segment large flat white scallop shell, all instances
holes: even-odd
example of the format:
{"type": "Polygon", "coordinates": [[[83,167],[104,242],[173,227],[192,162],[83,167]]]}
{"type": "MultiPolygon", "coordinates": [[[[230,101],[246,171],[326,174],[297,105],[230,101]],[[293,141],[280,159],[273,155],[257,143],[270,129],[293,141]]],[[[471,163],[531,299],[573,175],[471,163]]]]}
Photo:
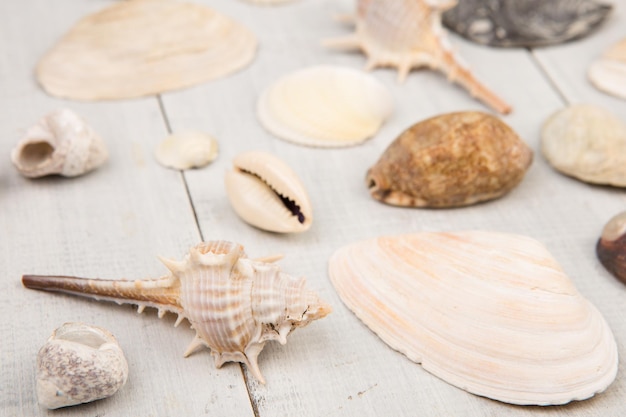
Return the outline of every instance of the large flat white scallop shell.
{"type": "Polygon", "coordinates": [[[626,38],[613,45],[598,59],[591,64],[588,71],[588,77],[592,84],[600,90],[620,98],[626,99],[626,38]]]}
{"type": "Polygon", "coordinates": [[[280,79],[270,86],[261,96],[258,102],[257,111],[260,122],[269,132],[282,139],[302,145],[321,147],[338,147],[355,145],[375,135],[392,111],[392,98],[384,85],[370,75],[352,69],[335,66],[316,66],[297,71],[280,79]]]}
{"type": "Polygon", "coordinates": [[[555,169],[586,182],[600,184],[605,184],[622,187],[626,187],[626,125],[619,119],[607,110],[596,106],[584,104],[577,104],[559,111],[547,119],[542,129],[541,148],[543,155],[555,169]]]}
{"type": "Polygon", "coordinates": [[[197,4],[166,0],[135,0],[116,2],[103,10],[82,19],[42,58],[37,67],[36,74],[40,83],[49,94],[60,97],[83,100],[124,99],[156,94],[190,86],[230,74],[248,65],[255,56],[257,42],[253,33],[235,21],[207,7],[197,4]]]}
{"type": "Polygon", "coordinates": [[[611,331],[599,311],[579,293],[553,257],[542,244],[528,237],[483,231],[469,231],[454,233],[421,233],[392,237],[381,237],[348,245],[336,251],[330,259],[329,272],[332,283],[343,301],[360,319],[386,343],[446,382],[475,394],[508,403],[546,405],[586,399],[606,389],[616,377],[618,363],[617,348],[611,331]]]}

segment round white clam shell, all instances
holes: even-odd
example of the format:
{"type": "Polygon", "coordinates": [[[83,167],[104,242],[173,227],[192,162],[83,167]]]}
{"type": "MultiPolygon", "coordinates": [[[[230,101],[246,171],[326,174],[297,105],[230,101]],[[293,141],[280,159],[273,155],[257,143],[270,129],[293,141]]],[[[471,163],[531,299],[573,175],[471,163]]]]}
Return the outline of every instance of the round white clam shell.
{"type": "Polygon", "coordinates": [[[544,156],[555,169],[586,182],[626,187],[626,125],[610,112],[599,107],[586,104],[577,104],[557,112],[547,119],[542,129],[541,148],[544,156]]]}
{"type": "Polygon", "coordinates": [[[182,170],[206,166],[216,158],[218,154],[218,145],[216,139],[206,133],[198,132],[181,132],[169,136],[158,145],[155,151],[155,156],[158,162],[167,167],[182,170]]]}
{"type": "Polygon", "coordinates": [[[372,76],[356,70],[335,66],[316,66],[297,71],[278,80],[263,93],[258,101],[257,112],[260,122],[269,132],[282,139],[302,145],[321,147],[338,147],[355,145],[375,135],[386,119],[390,116],[393,106],[391,97],[385,86],[372,76]]]}
{"type": "Polygon", "coordinates": [[[598,59],[591,64],[588,71],[588,77],[592,84],[600,90],[621,98],[626,99],[626,37],[612,46],[598,59]]]}
{"type": "Polygon", "coordinates": [[[128,364],[121,349],[113,335],[105,329],[95,326],[75,322],[67,323],[55,330],[44,346],[40,349],[37,359],[37,394],[39,403],[49,409],[54,409],[93,401],[111,396],[125,384],[128,376],[128,364]]]}
{"type": "Polygon", "coordinates": [[[13,163],[22,175],[33,178],[56,174],[68,177],[78,176],[93,170],[103,164],[108,158],[108,152],[102,139],[82,118],[69,109],[59,109],[48,114],[27,130],[12,152],[11,157],[13,163]]]}
{"type": "Polygon", "coordinates": [[[385,342],[448,383],[478,395],[513,404],[538,405],[560,404],[588,398],[606,389],[616,377],[618,363],[617,348],[611,331],[598,310],[578,292],[556,261],[541,243],[523,236],[481,231],[454,233],[422,233],[392,237],[384,237],[355,243],[339,249],[332,256],[329,263],[330,278],[342,301],[373,331],[385,342]]]}

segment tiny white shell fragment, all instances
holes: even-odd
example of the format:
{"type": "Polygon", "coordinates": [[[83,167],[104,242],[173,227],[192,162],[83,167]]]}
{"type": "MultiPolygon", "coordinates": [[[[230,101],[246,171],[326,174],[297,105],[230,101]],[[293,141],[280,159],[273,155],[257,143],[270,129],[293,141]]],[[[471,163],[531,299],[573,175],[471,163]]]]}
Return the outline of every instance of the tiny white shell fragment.
{"type": "Polygon", "coordinates": [[[108,158],[108,152],[102,139],[82,118],[69,109],[60,109],[47,114],[33,126],[28,129],[11,153],[12,162],[21,174],[27,177],[34,178],[56,174],[68,177],[78,176],[93,170],[103,164],[108,158]]]}
{"type": "Polygon", "coordinates": [[[218,151],[218,145],[216,139],[206,133],[190,131],[172,134],[159,143],[155,151],[155,156],[158,162],[167,167],[182,170],[193,168],[199,168],[207,165],[217,157],[218,151]]]}
{"type": "Polygon", "coordinates": [[[67,323],[55,330],[44,346],[40,349],[37,359],[37,394],[39,403],[48,409],[54,409],[93,401],[111,396],[125,384],[128,376],[128,365],[123,353],[114,336],[106,329],[82,323],[67,323]]]}
{"type": "Polygon", "coordinates": [[[391,96],[384,85],[372,76],[353,69],[334,66],[316,66],[297,71],[282,78],[271,85],[260,97],[257,107],[257,115],[262,125],[272,134],[282,139],[301,145],[321,147],[339,147],[355,145],[375,135],[392,111],[393,107],[391,96]]]}
{"type": "Polygon", "coordinates": [[[259,151],[253,151],[238,155],[234,160],[234,169],[226,173],[225,179],[226,191],[231,204],[237,214],[246,222],[258,228],[269,231],[281,233],[293,233],[307,231],[310,227],[313,221],[311,204],[307,192],[295,172],[280,159],[268,153],[259,151]]]}
{"type": "Polygon", "coordinates": [[[605,184],[620,187],[626,187],[626,125],[614,115],[605,109],[596,106],[585,104],[578,104],[558,111],[547,119],[542,129],[541,148],[544,156],[554,168],[566,174],[586,182],[598,184],[605,184]]]}
{"type": "Polygon", "coordinates": [[[626,38],[613,45],[598,59],[591,64],[588,71],[588,78],[595,87],[602,91],[620,98],[626,99],[626,38]]]}

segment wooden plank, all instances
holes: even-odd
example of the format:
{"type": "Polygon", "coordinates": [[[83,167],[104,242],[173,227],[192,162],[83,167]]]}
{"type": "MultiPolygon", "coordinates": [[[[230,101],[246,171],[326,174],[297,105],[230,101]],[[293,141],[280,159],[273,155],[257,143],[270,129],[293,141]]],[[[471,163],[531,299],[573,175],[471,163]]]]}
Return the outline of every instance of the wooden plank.
{"type": "Polygon", "coordinates": [[[0,407],[3,415],[18,416],[52,415],[37,404],[35,389],[35,361],[38,350],[55,328],[68,321],[82,321],[105,327],[115,334],[126,354],[130,370],[128,383],[112,398],[77,408],[58,410],[53,415],[102,415],[171,416],[211,414],[220,415],[253,415],[240,369],[233,366],[217,371],[207,350],[185,359],[181,356],[194,334],[185,322],[178,328],[173,327],[175,317],[169,315],[160,321],[152,308],[139,316],[132,307],[82,300],[77,298],[28,290],[21,286],[20,277],[25,273],[78,275],[107,278],[128,278],[157,277],[167,272],[155,255],[181,259],[189,247],[199,242],[199,234],[180,173],[159,167],[152,156],[154,146],[167,132],[156,98],[104,103],[74,103],[48,97],[37,86],[32,74],[35,63],[46,49],[81,16],[108,5],[108,1],[89,1],[59,0],[51,4],[44,0],[29,0],[21,2],[1,2],[0,7],[0,103],[0,153],[4,161],[0,166],[0,312],[2,316],[0,350],[0,407]],[[87,176],[72,179],[56,178],[33,180],[22,178],[9,162],[10,151],[23,131],[46,113],[61,106],[69,106],[85,117],[107,142],[110,152],[110,162],[87,176]]]}

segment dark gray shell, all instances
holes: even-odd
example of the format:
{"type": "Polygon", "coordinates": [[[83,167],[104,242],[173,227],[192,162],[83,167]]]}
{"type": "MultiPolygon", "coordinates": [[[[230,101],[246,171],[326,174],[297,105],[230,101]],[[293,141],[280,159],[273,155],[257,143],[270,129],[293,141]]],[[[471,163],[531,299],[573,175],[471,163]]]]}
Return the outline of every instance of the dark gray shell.
{"type": "Polygon", "coordinates": [[[481,44],[502,47],[531,47],[552,45],[584,37],[600,26],[612,10],[612,5],[599,3],[593,0],[458,0],[458,5],[443,15],[443,23],[450,29],[468,39],[481,44]]]}

